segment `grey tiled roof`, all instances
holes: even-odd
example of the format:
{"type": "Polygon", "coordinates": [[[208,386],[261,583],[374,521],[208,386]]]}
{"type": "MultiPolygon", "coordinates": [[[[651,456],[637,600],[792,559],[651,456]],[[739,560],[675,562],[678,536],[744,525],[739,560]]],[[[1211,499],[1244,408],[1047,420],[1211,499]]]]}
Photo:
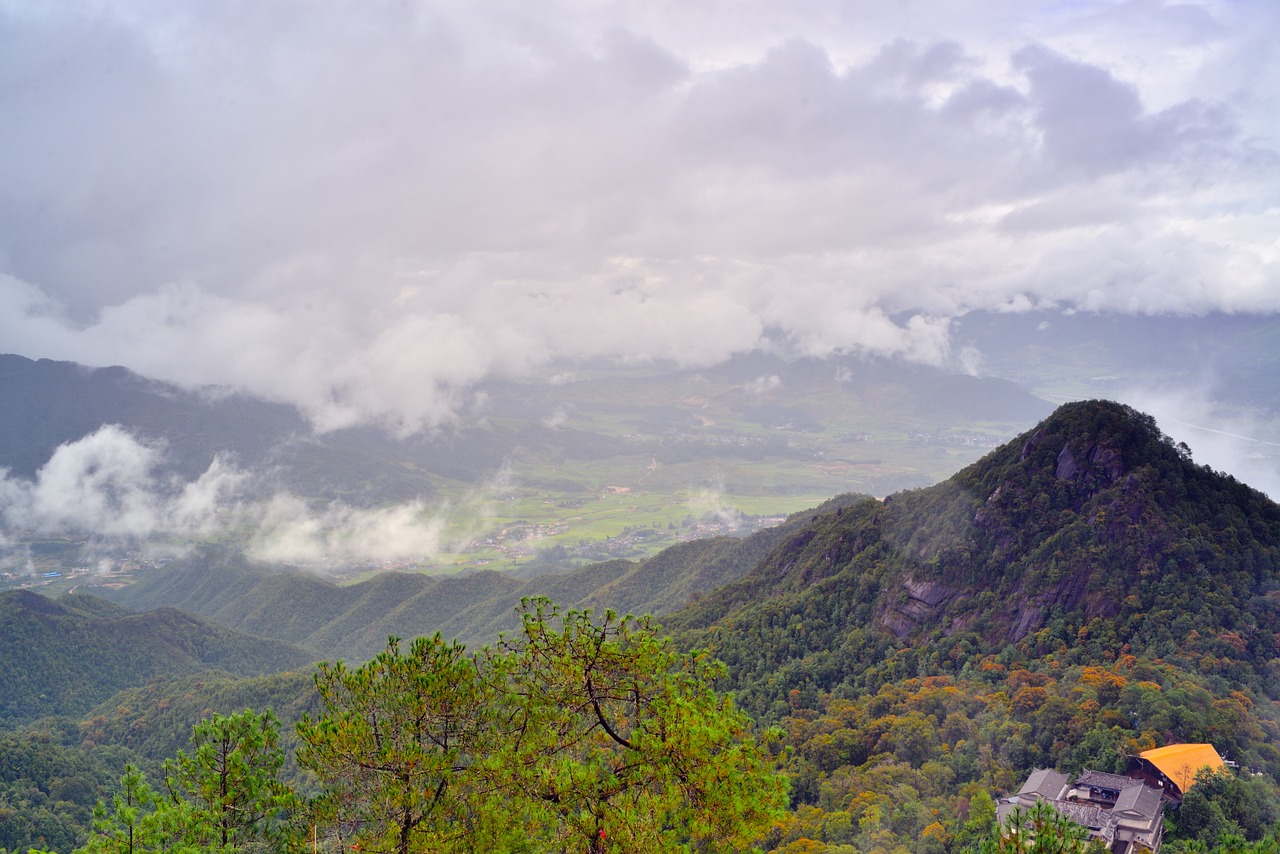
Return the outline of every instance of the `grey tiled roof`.
{"type": "Polygon", "coordinates": [[[1122,791],[1115,804],[1113,810],[1117,814],[1122,814],[1126,817],[1138,817],[1149,820],[1159,814],[1162,808],[1161,791],[1144,785],[1140,784],[1135,786],[1131,786],[1122,791]]]}
{"type": "Polygon", "coordinates": [[[1056,810],[1077,824],[1088,829],[1101,833],[1110,842],[1114,834],[1114,827],[1111,821],[1109,812],[1095,805],[1081,802],[1055,801],[1051,804],[1056,810]]]}
{"type": "Polygon", "coordinates": [[[1038,769],[1033,771],[1017,794],[1020,799],[1032,796],[1048,800],[1055,800],[1061,797],[1069,782],[1069,777],[1052,769],[1038,769]]]}
{"type": "Polygon", "coordinates": [[[1141,782],[1132,778],[1114,774],[1085,769],[1076,780],[1077,785],[1094,787],[1116,791],[1121,791],[1141,782]]]}
{"type": "Polygon", "coordinates": [[[1055,809],[1076,824],[1086,828],[1094,838],[1101,839],[1109,846],[1114,842],[1138,838],[1151,847],[1159,847],[1163,815],[1161,791],[1133,778],[1087,770],[1081,773],[1072,785],[1068,776],[1051,769],[1037,769],[1029,777],[1015,796],[1001,802],[997,813],[1002,822],[1017,804],[1026,809],[1037,801],[1046,801],[1055,809]],[[1086,800],[1090,788],[1118,793],[1113,804],[1108,797],[1097,802],[1086,800]]]}

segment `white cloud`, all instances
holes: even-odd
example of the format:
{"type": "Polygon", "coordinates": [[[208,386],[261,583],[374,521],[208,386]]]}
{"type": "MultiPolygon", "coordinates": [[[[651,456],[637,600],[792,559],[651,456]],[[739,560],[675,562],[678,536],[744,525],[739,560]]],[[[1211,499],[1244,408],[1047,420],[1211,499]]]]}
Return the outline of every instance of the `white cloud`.
{"type": "Polygon", "coordinates": [[[763,375],[745,384],[744,389],[749,395],[759,398],[763,398],[782,387],[782,380],[776,375],[763,375]]]}
{"type": "Polygon", "coordinates": [[[1189,445],[1195,462],[1218,471],[1230,473],[1276,500],[1280,500],[1280,435],[1274,435],[1274,420],[1246,410],[1232,409],[1214,403],[1210,394],[1212,380],[1207,377],[1203,387],[1155,388],[1129,388],[1121,391],[1118,397],[1134,407],[1155,417],[1161,430],[1174,439],[1189,445]]]}
{"type": "Polygon", "coordinates": [[[190,534],[210,532],[218,525],[227,501],[238,493],[247,476],[223,459],[217,457],[203,475],[188,483],[177,482],[162,471],[162,450],[141,442],[117,425],[107,425],[79,440],[60,445],[32,481],[5,475],[0,480],[0,514],[9,528],[49,533],[76,532],[128,538],[143,538],[156,534],[190,534]]]}
{"type": "Polygon", "coordinates": [[[1004,0],[963,0],[920,11],[911,4],[554,2],[530,10],[508,0],[346,4],[121,2],[56,6],[0,0],[0,315],[0,336],[18,353],[127,367],[178,383],[223,383],[301,406],[322,430],[374,419],[403,434],[449,421],[470,384],[489,376],[525,376],[560,358],[669,359],[704,366],[782,336],[800,352],[862,351],[936,363],[949,357],[948,319],[969,309],[1041,306],[1127,312],[1280,311],[1277,94],[1280,8],[1270,4],[1128,2],[1055,5],[1004,0]]]}
{"type": "MultiPolygon", "coordinates": [[[[163,447],[143,442],[118,426],[107,425],[81,439],[59,446],[31,480],[14,476],[0,468],[0,549],[21,548],[21,532],[55,535],[79,535],[108,541],[179,540],[195,536],[247,537],[247,551],[258,559],[280,562],[320,562],[339,566],[365,560],[422,560],[435,558],[447,549],[442,535],[450,519],[448,505],[428,507],[422,500],[370,509],[357,509],[336,503],[316,508],[290,493],[278,492],[264,499],[258,497],[263,481],[220,456],[195,480],[183,481],[167,470],[163,447]]],[[[461,509],[471,519],[484,520],[490,494],[511,485],[497,481],[477,489],[461,509]]]]}
{"type": "Polygon", "coordinates": [[[443,550],[444,518],[430,512],[422,502],[410,502],[384,508],[364,510],[335,505],[316,513],[297,497],[278,495],[265,505],[259,526],[246,551],[257,559],[274,562],[326,562],[338,565],[364,560],[427,559],[437,557],[443,550]]]}

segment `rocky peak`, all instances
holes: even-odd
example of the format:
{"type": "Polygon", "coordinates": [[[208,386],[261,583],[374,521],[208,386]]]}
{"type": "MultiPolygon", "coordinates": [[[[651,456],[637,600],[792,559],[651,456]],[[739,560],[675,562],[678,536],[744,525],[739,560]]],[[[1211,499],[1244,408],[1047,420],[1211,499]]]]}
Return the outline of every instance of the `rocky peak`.
{"type": "Polygon", "coordinates": [[[1055,475],[1060,480],[1079,480],[1088,479],[1100,481],[1104,484],[1116,483],[1127,470],[1120,451],[1103,443],[1095,441],[1088,446],[1082,458],[1077,459],[1071,449],[1070,443],[1065,444],[1058,456],[1055,475]]]}

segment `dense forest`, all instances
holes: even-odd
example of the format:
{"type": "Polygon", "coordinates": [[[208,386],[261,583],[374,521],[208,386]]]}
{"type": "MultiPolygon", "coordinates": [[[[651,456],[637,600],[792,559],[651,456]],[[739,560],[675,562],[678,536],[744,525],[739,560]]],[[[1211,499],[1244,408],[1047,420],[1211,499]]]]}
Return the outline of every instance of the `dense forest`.
{"type": "MultiPolygon", "coordinates": [[[[957,852],[999,845],[993,799],[1017,788],[1031,769],[1123,771],[1129,755],[1176,742],[1210,742],[1239,768],[1198,783],[1168,822],[1165,852],[1274,850],[1280,799],[1280,507],[1244,485],[1196,464],[1143,414],[1108,402],[1066,405],[1042,424],[939,485],[876,500],[848,496],[775,531],[748,570],[654,624],[534,606],[505,641],[467,654],[438,638],[390,647],[358,668],[336,663],[283,675],[173,674],[142,681],[81,714],[31,721],[5,735],[0,785],[0,849],[93,847],[120,827],[118,794],[153,780],[149,831],[182,840],[163,804],[188,804],[195,783],[179,774],[194,724],[246,713],[281,721],[263,773],[280,783],[278,821],[296,830],[303,814],[335,843],[359,838],[368,850],[700,850],[757,848],[779,852],[957,852]],[[352,704],[401,660],[418,656],[461,669],[448,681],[478,692],[465,705],[506,722],[502,744],[454,741],[459,753],[433,752],[456,784],[449,827],[475,830],[443,846],[428,816],[391,842],[391,819],[360,814],[351,771],[325,758],[324,722],[353,734],[371,714],[352,704]],[[587,679],[578,642],[595,637],[617,645],[610,681],[587,679]],[[721,763],[689,761],[704,751],[728,751],[750,770],[712,783],[701,777],[721,763]],[[688,754],[644,753],[637,731],[680,742],[688,754]],[[530,739],[512,747],[511,721],[532,720],[530,739]],[[663,838],[640,838],[635,811],[663,818],[643,826],[663,838]],[[648,699],[683,685],[668,706],[648,699]],[[619,788],[621,768],[643,784],[619,788]],[[91,810],[101,798],[97,827],[91,842],[91,810]]],[[[264,832],[251,845],[287,844],[264,832]]],[[[357,739],[348,757],[371,750],[357,739]]]]}

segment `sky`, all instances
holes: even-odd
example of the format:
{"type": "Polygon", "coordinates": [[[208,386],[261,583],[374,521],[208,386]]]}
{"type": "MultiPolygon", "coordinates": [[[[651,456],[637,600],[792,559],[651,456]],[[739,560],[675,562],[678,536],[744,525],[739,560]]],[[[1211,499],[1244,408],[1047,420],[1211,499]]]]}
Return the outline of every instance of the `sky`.
{"type": "Polygon", "coordinates": [[[186,385],[221,384],[300,406],[320,430],[373,421],[405,434],[449,422],[469,387],[483,378],[534,376],[567,359],[707,365],[764,345],[812,355],[856,351],[940,364],[951,358],[949,320],[971,309],[1173,313],[1280,312],[1280,5],[1273,1],[862,0],[542,0],[0,0],[0,351],[127,368],[186,385]]]}

